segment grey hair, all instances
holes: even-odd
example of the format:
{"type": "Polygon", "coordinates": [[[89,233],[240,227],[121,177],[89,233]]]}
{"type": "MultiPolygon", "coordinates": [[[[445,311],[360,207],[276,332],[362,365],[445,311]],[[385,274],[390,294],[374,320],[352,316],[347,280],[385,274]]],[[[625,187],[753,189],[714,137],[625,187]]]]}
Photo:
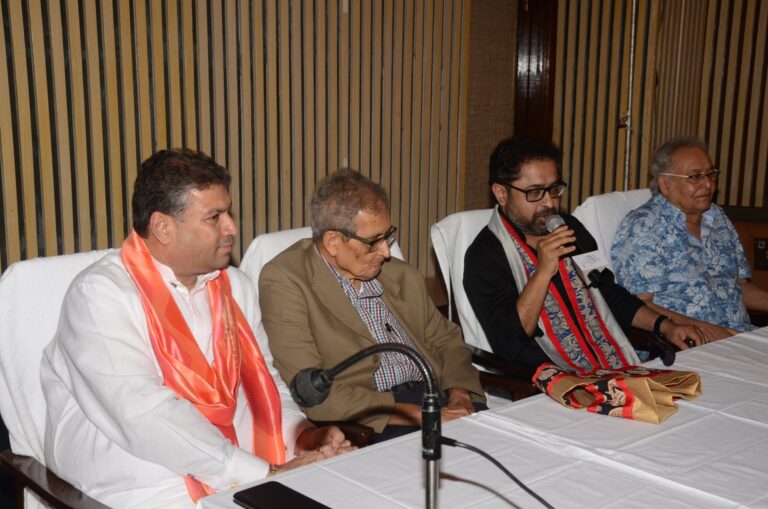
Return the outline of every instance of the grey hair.
{"type": "Polygon", "coordinates": [[[329,175],[318,184],[311,202],[312,218],[312,238],[314,242],[319,242],[325,232],[334,230],[350,233],[356,233],[356,227],[354,221],[359,212],[364,211],[376,214],[389,210],[389,200],[385,190],[378,184],[354,170],[347,168],[343,168],[329,175]]]}
{"type": "Polygon", "coordinates": [[[705,140],[693,137],[675,137],[668,140],[656,149],[652,156],[651,163],[651,169],[652,179],[650,183],[650,188],[653,194],[659,193],[658,178],[660,174],[668,172],[671,162],[673,156],[676,151],[683,148],[694,147],[699,148],[708,154],[708,146],[705,140]]]}

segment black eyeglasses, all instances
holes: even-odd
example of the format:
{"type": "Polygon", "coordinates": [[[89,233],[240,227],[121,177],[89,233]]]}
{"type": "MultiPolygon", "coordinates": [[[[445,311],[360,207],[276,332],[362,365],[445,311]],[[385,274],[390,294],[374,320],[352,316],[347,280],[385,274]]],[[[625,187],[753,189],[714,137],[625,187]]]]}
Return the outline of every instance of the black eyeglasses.
{"type": "Polygon", "coordinates": [[[397,231],[397,227],[393,225],[383,234],[371,239],[366,239],[358,236],[350,232],[342,230],[336,230],[344,236],[358,241],[368,246],[369,252],[374,252],[382,246],[382,243],[386,243],[388,247],[391,247],[395,241],[395,235],[397,231]]]}
{"type": "Polygon", "coordinates": [[[690,175],[684,175],[666,172],[662,173],[659,173],[659,175],[666,176],[682,178],[686,179],[687,182],[694,185],[697,185],[701,183],[706,179],[708,179],[713,182],[718,180],[720,172],[717,168],[712,168],[708,171],[694,174],[690,175]]]}
{"type": "Polygon", "coordinates": [[[559,181],[547,187],[530,189],[522,189],[508,183],[498,182],[501,185],[515,190],[525,194],[526,201],[531,202],[536,202],[542,200],[548,192],[552,198],[558,198],[563,195],[567,186],[566,182],[559,181]]]}

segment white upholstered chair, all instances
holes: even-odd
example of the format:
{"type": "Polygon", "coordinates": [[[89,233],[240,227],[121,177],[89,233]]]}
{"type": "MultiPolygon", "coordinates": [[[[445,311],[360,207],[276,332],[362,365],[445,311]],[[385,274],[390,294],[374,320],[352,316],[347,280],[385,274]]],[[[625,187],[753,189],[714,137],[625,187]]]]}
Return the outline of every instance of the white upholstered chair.
{"type": "Polygon", "coordinates": [[[442,274],[448,297],[449,320],[453,318],[453,303],[455,306],[466,343],[486,351],[491,351],[490,346],[469,302],[463,287],[464,257],[468,248],[478,234],[488,223],[493,209],[482,209],[451,214],[431,227],[431,240],[442,274]]]}
{"type": "Polygon", "coordinates": [[[614,270],[610,258],[610,249],[617,230],[622,220],[626,214],[642,205],[651,198],[651,192],[648,188],[623,192],[612,192],[589,197],[573,211],[573,215],[583,224],[596,240],[599,250],[608,264],[608,268],[614,270]]]}
{"type": "MultiPolygon", "coordinates": [[[[11,450],[3,452],[3,462],[9,467],[18,487],[24,476],[31,477],[23,484],[28,490],[32,490],[53,507],[105,507],[81,493],[45,469],[44,442],[46,407],[39,376],[42,351],[53,337],[57,328],[61,304],[71,282],[78,273],[107,254],[109,249],[76,254],[39,258],[18,262],[9,266],[0,280],[0,412],[9,431],[11,450]]],[[[27,507],[41,507],[38,501],[26,493],[27,507]]]]}
{"type": "MultiPolygon", "coordinates": [[[[310,238],[312,234],[311,227],[303,227],[258,235],[250,244],[240,263],[240,269],[246,273],[253,281],[258,296],[258,285],[260,273],[264,266],[276,256],[299,240],[310,238]]],[[[316,423],[319,424],[335,424],[341,428],[354,445],[362,447],[369,443],[373,436],[372,428],[352,422],[334,422],[332,423],[316,423]]],[[[402,260],[404,255],[396,241],[391,247],[391,255],[402,260]]]]}
{"type": "MultiPolygon", "coordinates": [[[[449,300],[449,319],[453,318],[453,304],[455,306],[464,336],[465,341],[473,351],[473,361],[480,371],[481,381],[486,390],[498,389],[510,395],[515,399],[527,396],[536,392],[531,382],[533,371],[532,367],[508,361],[494,355],[483,330],[474,313],[463,287],[464,257],[468,248],[478,234],[489,222],[493,209],[482,209],[451,214],[431,227],[431,239],[442,274],[449,300]]],[[[494,406],[498,402],[489,400],[490,405],[494,406]]]]}

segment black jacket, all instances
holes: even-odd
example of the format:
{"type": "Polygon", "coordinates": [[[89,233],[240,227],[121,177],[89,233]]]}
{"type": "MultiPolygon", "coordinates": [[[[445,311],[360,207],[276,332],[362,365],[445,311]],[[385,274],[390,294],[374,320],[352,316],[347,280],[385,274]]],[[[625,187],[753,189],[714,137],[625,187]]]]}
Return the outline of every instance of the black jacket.
{"type": "MultiPolygon", "coordinates": [[[[534,339],[544,334],[537,326],[533,336],[528,336],[522,326],[515,306],[519,294],[516,283],[501,243],[486,225],[466,251],[463,282],[465,290],[476,316],[484,331],[494,353],[508,359],[528,364],[537,365],[550,360],[534,339]]],[[[600,291],[617,321],[624,331],[628,332],[634,315],[644,303],[612,280],[600,286],[600,291]]],[[[578,245],[586,252],[597,249],[595,240],[582,224],[572,216],[563,214],[564,221],[575,233],[578,245]]],[[[562,293],[566,292],[559,273],[551,280],[562,293]]]]}

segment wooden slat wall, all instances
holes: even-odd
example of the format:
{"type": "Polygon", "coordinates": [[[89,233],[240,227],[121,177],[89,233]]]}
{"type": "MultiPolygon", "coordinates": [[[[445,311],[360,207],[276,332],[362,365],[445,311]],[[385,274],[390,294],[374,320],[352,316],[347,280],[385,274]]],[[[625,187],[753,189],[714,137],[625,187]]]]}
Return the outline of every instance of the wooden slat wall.
{"type": "MultiPolygon", "coordinates": [[[[670,136],[692,135],[707,139],[715,165],[723,170],[717,202],[724,205],[751,207],[768,207],[768,72],[768,0],[639,0],[634,95],[631,111],[633,119],[629,188],[646,187],[649,181],[648,168],[651,151],[670,136]]],[[[564,175],[570,184],[565,207],[573,209],[589,195],[623,189],[625,131],[619,128],[619,118],[626,114],[632,0],[562,0],[558,6],[558,34],[554,130],[554,141],[562,147],[564,154],[564,175]]]]}
{"type": "MultiPolygon", "coordinates": [[[[563,205],[567,209],[573,209],[590,195],[624,189],[625,130],[621,128],[622,118],[627,114],[632,0],[561,0],[558,5],[558,29],[553,139],[563,151],[563,177],[570,184],[563,205]]],[[[656,16],[654,5],[650,0],[639,0],[638,5],[638,24],[635,63],[634,94],[631,110],[633,117],[630,188],[638,187],[643,177],[638,169],[646,166],[648,138],[646,111],[648,94],[649,70],[653,64],[655,40],[650,29],[656,16]]]]}
{"type": "Polygon", "coordinates": [[[747,207],[768,207],[768,149],[764,141],[768,136],[768,37],[768,0],[708,0],[675,0],[664,2],[659,26],[658,79],[655,97],[653,143],[654,147],[674,135],[696,136],[708,140],[714,164],[723,170],[719,183],[718,203],[725,205],[747,207]]]}
{"type": "Polygon", "coordinates": [[[717,202],[724,205],[748,207],[768,207],[768,97],[768,0],[710,0],[709,4],[705,37],[707,41],[718,41],[716,46],[707,45],[701,59],[703,74],[699,116],[696,134],[709,141],[714,164],[723,170],[717,202]]]}
{"type": "Polygon", "coordinates": [[[229,168],[233,175],[233,210],[240,222],[239,253],[257,233],[302,226],[309,221],[308,202],[317,180],[341,166],[352,166],[382,183],[392,196],[393,219],[402,232],[399,240],[407,259],[428,276],[435,274],[428,241],[430,224],[460,208],[466,109],[469,0],[25,0],[0,0],[0,50],[6,57],[0,69],[0,270],[16,260],[120,245],[130,226],[130,194],[138,163],[156,150],[174,145],[201,149],[229,168]]]}

